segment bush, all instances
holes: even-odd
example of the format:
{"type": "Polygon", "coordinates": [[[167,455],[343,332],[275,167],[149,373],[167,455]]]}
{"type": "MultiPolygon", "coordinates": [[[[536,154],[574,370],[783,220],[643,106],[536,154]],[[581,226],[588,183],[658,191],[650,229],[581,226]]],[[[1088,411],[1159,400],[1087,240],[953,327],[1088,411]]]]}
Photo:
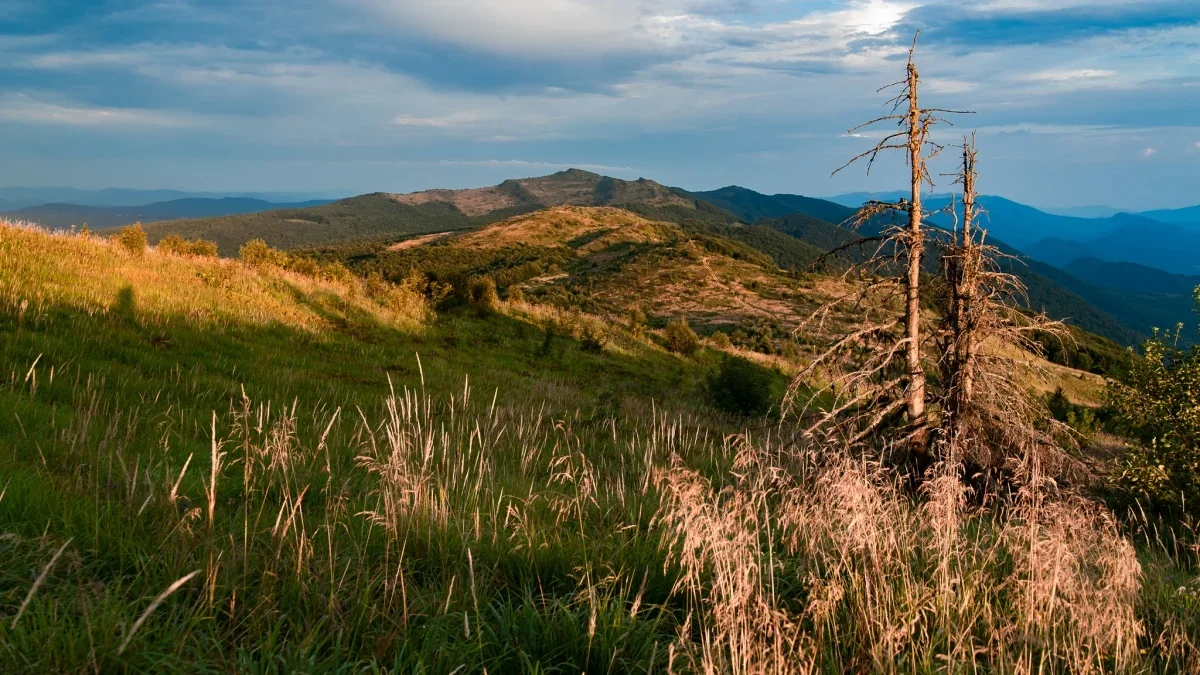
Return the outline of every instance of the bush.
{"type": "Polygon", "coordinates": [[[331,262],[320,267],[319,276],[323,279],[343,283],[350,283],[355,278],[353,273],[340,262],[331,262]]]}
{"type": "Polygon", "coordinates": [[[586,352],[598,353],[602,352],[609,336],[605,326],[601,322],[593,320],[583,320],[580,326],[579,333],[580,346],[586,352]]]}
{"type": "Polygon", "coordinates": [[[217,257],[218,252],[217,243],[200,239],[188,240],[177,234],[169,234],[159,241],[156,248],[161,252],[184,256],[209,257],[217,257]]]}
{"type": "Polygon", "coordinates": [[[769,370],[742,358],[726,356],[718,369],[709,382],[709,390],[715,404],[720,409],[726,412],[747,416],[761,416],[769,412],[772,406],[772,376],[769,370]]]}
{"type": "Polygon", "coordinates": [[[510,287],[507,292],[507,301],[514,304],[521,304],[525,302],[525,297],[521,288],[517,287],[510,287]]]}
{"type": "Polygon", "coordinates": [[[478,309],[482,315],[497,311],[500,303],[495,282],[489,277],[476,277],[469,282],[468,289],[468,296],[470,303],[478,309]]]}
{"type": "Polygon", "coordinates": [[[639,308],[634,308],[629,315],[629,324],[631,332],[636,336],[643,336],[648,325],[648,321],[644,312],[639,308]]]}
{"type": "Polygon", "coordinates": [[[720,349],[728,349],[732,347],[732,343],[729,337],[726,333],[718,331],[711,336],[711,341],[714,346],[720,349]]]}
{"type": "Polygon", "coordinates": [[[1200,357],[1199,348],[1180,349],[1172,335],[1156,336],[1145,344],[1142,355],[1134,359],[1123,383],[1110,384],[1108,402],[1115,414],[1113,423],[1121,433],[1137,443],[1137,447],[1128,451],[1120,462],[1120,479],[1125,487],[1156,502],[1171,505],[1189,504],[1193,510],[1200,501],[1200,357]]]}
{"type": "Polygon", "coordinates": [[[698,336],[690,327],[684,318],[680,318],[666,326],[665,333],[666,346],[669,351],[686,356],[694,354],[700,348],[700,342],[698,336]]]}
{"type": "Polygon", "coordinates": [[[118,235],[116,235],[116,239],[119,244],[133,255],[139,256],[143,255],[148,245],[147,236],[140,223],[121,228],[118,235]]]}
{"type": "Polygon", "coordinates": [[[263,239],[255,239],[248,242],[239,249],[239,258],[248,265],[257,268],[272,266],[279,267],[288,267],[289,255],[270,247],[263,239]]]}
{"type": "Polygon", "coordinates": [[[320,266],[315,260],[305,257],[293,257],[288,262],[287,269],[295,273],[307,276],[314,277],[318,276],[320,270],[320,266]]]}

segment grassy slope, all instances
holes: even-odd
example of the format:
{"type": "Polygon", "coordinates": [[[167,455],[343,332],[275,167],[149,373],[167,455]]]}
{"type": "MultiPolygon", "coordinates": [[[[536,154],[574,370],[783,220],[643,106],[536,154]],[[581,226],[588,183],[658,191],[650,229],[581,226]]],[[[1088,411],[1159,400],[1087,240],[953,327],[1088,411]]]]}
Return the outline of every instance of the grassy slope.
{"type": "MultiPolygon", "coordinates": [[[[791,624],[804,634],[792,665],[843,672],[892,663],[901,672],[932,672],[945,664],[938,626],[953,625],[959,659],[989,644],[993,667],[1031,643],[1052,668],[1088,654],[1070,649],[1087,636],[1060,614],[1043,616],[1034,640],[1008,641],[1026,603],[997,533],[1021,534],[985,517],[962,529],[959,590],[990,609],[945,615],[932,603],[939,577],[929,561],[941,544],[920,513],[853,467],[787,466],[796,477],[827,475],[800,493],[813,496],[800,536],[778,535],[769,558],[756,542],[777,535],[752,529],[757,507],[736,520],[745,479],[766,459],[746,460],[744,448],[721,440],[738,427],[705,407],[701,384],[713,353],[686,360],[622,333],[603,353],[588,353],[567,337],[546,342],[537,322],[557,315],[523,305],[490,317],[451,311],[427,327],[362,295],[363,290],[225,262],[130,255],[108,243],[0,228],[0,255],[16,263],[0,272],[0,407],[7,421],[0,430],[0,670],[7,672],[374,672],[383,668],[415,672],[663,672],[671,659],[710,661],[699,642],[745,626],[730,656],[761,666],[775,632],[791,624]],[[702,547],[730,538],[718,568],[750,597],[671,592],[690,566],[666,555],[676,533],[693,531],[702,547]],[[901,641],[886,637],[889,620],[921,606],[901,641]],[[131,634],[132,626],[161,592],[196,571],[131,634]],[[823,589],[836,587],[829,615],[803,610],[823,589]],[[696,631],[677,643],[680,626],[690,614],[696,631]],[[733,491],[710,494],[699,476],[733,491]],[[772,569],[770,588],[752,570],[772,569]]],[[[1150,572],[1135,612],[1147,626],[1146,646],[1172,621],[1196,630],[1187,597],[1174,594],[1189,570],[1168,561],[1150,572]]],[[[1123,601],[1085,587],[1064,613],[1126,611],[1123,601]]],[[[1180,665],[1158,647],[1137,662],[1154,671],[1180,665]]],[[[1070,555],[1109,554],[1104,534],[1094,549],[1063,541],[1070,555]]]]}
{"type": "MultiPolygon", "coordinates": [[[[662,611],[653,608],[667,593],[654,537],[642,537],[652,506],[617,494],[600,495],[605,508],[564,526],[550,496],[573,496],[576,487],[551,481],[557,455],[615,477],[632,471],[614,434],[651,433],[664,420],[688,419],[703,410],[706,434],[726,431],[704,402],[703,384],[713,356],[681,360],[646,342],[617,336],[604,354],[585,353],[570,337],[554,337],[548,347],[536,318],[453,312],[424,327],[344,288],[277,272],[255,272],[232,262],[181,259],[150,253],[140,259],[98,240],[71,239],[0,228],[0,254],[17,264],[0,274],[0,372],[7,373],[0,391],[0,460],[7,488],[0,505],[0,611],[4,622],[0,666],[5,672],[102,670],[181,671],[240,668],[349,669],[369,661],[406,664],[420,671],[450,672],[450,663],[484,663],[495,672],[516,671],[526,659],[602,669],[649,658],[653,639],[664,640],[662,611]],[[433,396],[429,415],[449,436],[437,440],[437,471],[486,471],[486,493],[471,479],[442,495],[455,509],[450,522],[410,529],[405,544],[389,542],[358,512],[379,507],[373,474],[358,467],[355,456],[371,453],[390,387],[433,396]],[[604,626],[588,636],[588,606],[578,602],[580,564],[601,571],[636,567],[650,574],[644,614],[630,618],[628,589],[613,588],[597,600],[604,626]],[[206,572],[158,610],[123,656],[116,653],[123,632],[154,596],[193,568],[206,572]],[[214,422],[228,454],[216,494],[216,522],[208,529],[205,492],[214,422]],[[34,577],[58,546],[70,540],[66,554],[12,631],[6,629],[34,577]],[[306,522],[277,537],[276,516],[307,485],[306,522]],[[463,635],[463,610],[488,625],[487,645],[463,635]],[[462,538],[477,507],[486,510],[487,536],[462,538]],[[190,455],[193,459],[174,503],[166,495],[190,455]],[[519,538],[506,528],[515,506],[524,520],[519,538]],[[404,598],[389,583],[395,573],[408,574],[404,598]],[[613,532],[613,522],[630,517],[643,526],[613,532]],[[246,485],[245,467],[261,472],[262,482],[246,485]],[[245,395],[253,403],[249,419],[237,417],[245,395]],[[324,504],[344,503],[323,525],[324,504]],[[479,465],[457,466],[468,455],[479,465]]],[[[695,441],[663,441],[681,450],[695,441]]]]}

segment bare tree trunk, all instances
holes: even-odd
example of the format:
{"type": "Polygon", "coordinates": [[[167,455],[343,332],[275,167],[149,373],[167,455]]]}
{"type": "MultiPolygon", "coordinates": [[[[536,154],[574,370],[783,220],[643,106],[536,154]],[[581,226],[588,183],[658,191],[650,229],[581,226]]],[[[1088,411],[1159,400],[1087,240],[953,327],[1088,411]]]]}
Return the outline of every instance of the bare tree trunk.
{"type": "MultiPolygon", "coordinates": [[[[925,127],[919,102],[919,77],[915,63],[911,57],[908,64],[908,145],[911,174],[911,201],[909,207],[909,229],[907,241],[907,263],[905,328],[906,332],[906,362],[909,381],[906,393],[906,407],[910,423],[919,430],[925,425],[926,381],[921,356],[920,289],[924,235],[922,228],[922,184],[925,179],[925,127]]],[[[918,448],[923,444],[924,433],[917,433],[918,448]]]]}

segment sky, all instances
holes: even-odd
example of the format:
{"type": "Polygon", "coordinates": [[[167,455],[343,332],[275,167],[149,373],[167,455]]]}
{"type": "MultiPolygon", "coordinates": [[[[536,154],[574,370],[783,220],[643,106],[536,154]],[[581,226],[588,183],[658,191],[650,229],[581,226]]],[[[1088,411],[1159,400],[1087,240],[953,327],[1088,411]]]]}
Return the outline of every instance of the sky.
{"type": "MultiPolygon", "coordinates": [[[[311,191],[326,194],[474,187],[576,167],[622,178],[646,177],[695,191],[735,184],[761,191],[824,196],[854,191],[895,189],[905,184],[902,157],[832,176],[832,172],[888,128],[847,133],[854,125],[888,112],[878,88],[902,78],[908,49],[920,28],[917,56],[926,106],[973,111],[936,130],[935,139],[950,145],[975,130],[980,151],[981,190],[1048,208],[1100,204],[1135,210],[1200,204],[1200,3],[1193,0],[192,0],[0,0],[0,185],[185,189],[200,191],[311,191]]],[[[953,170],[950,150],[937,168],[953,170]]]]}

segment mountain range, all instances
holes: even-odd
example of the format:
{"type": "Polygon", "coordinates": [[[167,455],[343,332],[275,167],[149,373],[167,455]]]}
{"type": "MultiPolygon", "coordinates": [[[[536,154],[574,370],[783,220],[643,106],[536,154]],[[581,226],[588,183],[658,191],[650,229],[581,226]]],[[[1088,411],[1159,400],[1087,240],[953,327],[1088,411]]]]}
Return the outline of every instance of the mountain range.
{"type": "MultiPolygon", "coordinates": [[[[152,242],[171,232],[216,241],[223,255],[231,255],[248,240],[260,237],[275,247],[290,249],[340,245],[351,241],[365,242],[367,255],[375,255],[379,246],[413,237],[475,230],[514,217],[553,207],[617,207],[653,221],[675,224],[692,235],[729,241],[770,256],[780,268],[806,269],[826,252],[855,239],[858,235],[838,225],[853,215],[854,209],[834,202],[796,195],[766,195],[740,187],[693,193],[644,178],[630,182],[579,170],[568,170],[549,176],[506,181],[496,186],[467,190],[432,190],[408,194],[373,193],[306,209],[287,209],[250,214],[154,223],[145,226],[152,242]]],[[[1017,265],[1014,269],[1030,288],[1030,306],[1061,318],[1070,318],[1076,325],[1128,345],[1146,331],[1129,327],[1116,317],[1091,305],[1084,297],[1047,277],[1039,269],[1017,265]]]]}
{"type": "Polygon", "coordinates": [[[226,197],[220,198],[186,197],[172,200],[132,206],[96,206],[62,203],[51,203],[0,213],[0,217],[18,220],[35,222],[50,228],[61,228],[86,225],[94,229],[114,228],[139,222],[146,222],[250,213],[285,208],[306,208],[326,204],[328,200],[316,200],[292,203],[278,203],[250,197],[226,197]]]}

